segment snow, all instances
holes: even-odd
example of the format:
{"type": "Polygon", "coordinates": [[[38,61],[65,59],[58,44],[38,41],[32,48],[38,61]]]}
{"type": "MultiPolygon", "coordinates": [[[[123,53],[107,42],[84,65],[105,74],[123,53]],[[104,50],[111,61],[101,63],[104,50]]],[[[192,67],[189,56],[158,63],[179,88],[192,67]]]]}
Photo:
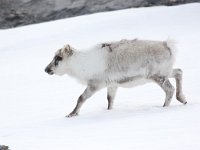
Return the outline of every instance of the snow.
{"type": "MultiPolygon", "coordinates": [[[[0,138],[0,145],[8,145],[11,150],[77,150],[81,149],[86,150],[98,149],[111,150],[161,150],[196,150],[200,149],[200,103],[199,99],[200,95],[199,89],[200,85],[200,66],[199,68],[200,48],[200,3],[194,3],[190,4],[170,7],[157,7],[130,9],[89,15],[22,27],[13,29],[4,30],[0,30],[0,138]],[[78,97],[83,91],[85,87],[72,78],[67,76],[50,76],[45,73],[44,69],[51,60],[56,50],[67,43],[78,49],[83,50],[97,43],[101,42],[119,40],[124,38],[129,39],[140,38],[140,39],[163,40],[173,37],[177,42],[177,46],[179,50],[175,67],[180,67],[184,70],[183,86],[184,92],[187,98],[188,104],[185,106],[178,102],[174,96],[170,107],[164,109],[162,106],[164,102],[164,93],[157,85],[152,83],[129,89],[120,88],[117,94],[115,101],[114,109],[110,111],[106,110],[107,105],[106,94],[106,88],[97,93],[84,104],[78,117],[70,118],[63,117],[71,112],[75,105],[78,97]]],[[[171,80],[174,85],[174,80],[171,80]]]]}

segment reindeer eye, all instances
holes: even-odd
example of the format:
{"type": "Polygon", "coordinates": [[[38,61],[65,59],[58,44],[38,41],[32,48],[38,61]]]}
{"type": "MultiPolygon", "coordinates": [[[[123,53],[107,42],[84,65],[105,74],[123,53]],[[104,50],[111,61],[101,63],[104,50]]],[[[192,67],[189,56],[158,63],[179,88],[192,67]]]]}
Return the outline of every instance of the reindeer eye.
{"type": "Polygon", "coordinates": [[[55,56],[54,60],[55,58],[55,66],[57,66],[60,60],[61,62],[62,58],[61,56],[55,56]]]}
{"type": "Polygon", "coordinates": [[[60,56],[56,56],[55,58],[56,60],[61,61],[62,59],[62,57],[60,56]]]}

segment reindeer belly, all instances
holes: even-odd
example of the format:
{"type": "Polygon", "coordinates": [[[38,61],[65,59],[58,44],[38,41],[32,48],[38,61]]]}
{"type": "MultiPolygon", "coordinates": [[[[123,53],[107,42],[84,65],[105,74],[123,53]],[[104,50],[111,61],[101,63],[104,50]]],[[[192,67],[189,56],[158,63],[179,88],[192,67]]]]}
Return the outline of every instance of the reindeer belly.
{"type": "Polygon", "coordinates": [[[120,87],[129,88],[136,86],[145,84],[149,82],[151,82],[151,80],[145,78],[134,76],[136,77],[128,77],[118,80],[115,81],[116,86],[120,87]]]}

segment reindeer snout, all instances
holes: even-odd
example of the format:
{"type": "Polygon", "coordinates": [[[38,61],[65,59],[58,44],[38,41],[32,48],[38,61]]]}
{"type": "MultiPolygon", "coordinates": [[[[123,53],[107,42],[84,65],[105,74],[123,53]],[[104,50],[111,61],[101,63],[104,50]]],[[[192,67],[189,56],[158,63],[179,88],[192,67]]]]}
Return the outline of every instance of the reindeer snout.
{"type": "Polygon", "coordinates": [[[53,75],[54,74],[52,70],[48,67],[46,67],[45,70],[45,72],[51,75],[53,75]]]}

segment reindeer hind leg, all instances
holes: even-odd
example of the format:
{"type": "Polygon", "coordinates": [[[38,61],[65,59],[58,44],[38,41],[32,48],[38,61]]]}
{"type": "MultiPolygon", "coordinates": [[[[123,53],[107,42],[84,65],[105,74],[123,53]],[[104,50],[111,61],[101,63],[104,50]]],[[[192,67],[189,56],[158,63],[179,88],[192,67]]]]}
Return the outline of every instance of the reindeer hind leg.
{"type": "Polygon", "coordinates": [[[154,76],[152,79],[163,89],[166,95],[165,102],[163,106],[164,107],[169,106],[174,93],[174,89],[175,90],[171,83],[170,82],[168,78],[159,76],[154,76]]]}
{"type": "Polygon", "coordinates": [[[173,69],[172,73],[170,77],[175,78],[176,82],[176,99],[180,102],[184,104],[187,104],[187,102],[183,93],[182,88],[182,75],[183,73],[181,69],[173,69]]]}

